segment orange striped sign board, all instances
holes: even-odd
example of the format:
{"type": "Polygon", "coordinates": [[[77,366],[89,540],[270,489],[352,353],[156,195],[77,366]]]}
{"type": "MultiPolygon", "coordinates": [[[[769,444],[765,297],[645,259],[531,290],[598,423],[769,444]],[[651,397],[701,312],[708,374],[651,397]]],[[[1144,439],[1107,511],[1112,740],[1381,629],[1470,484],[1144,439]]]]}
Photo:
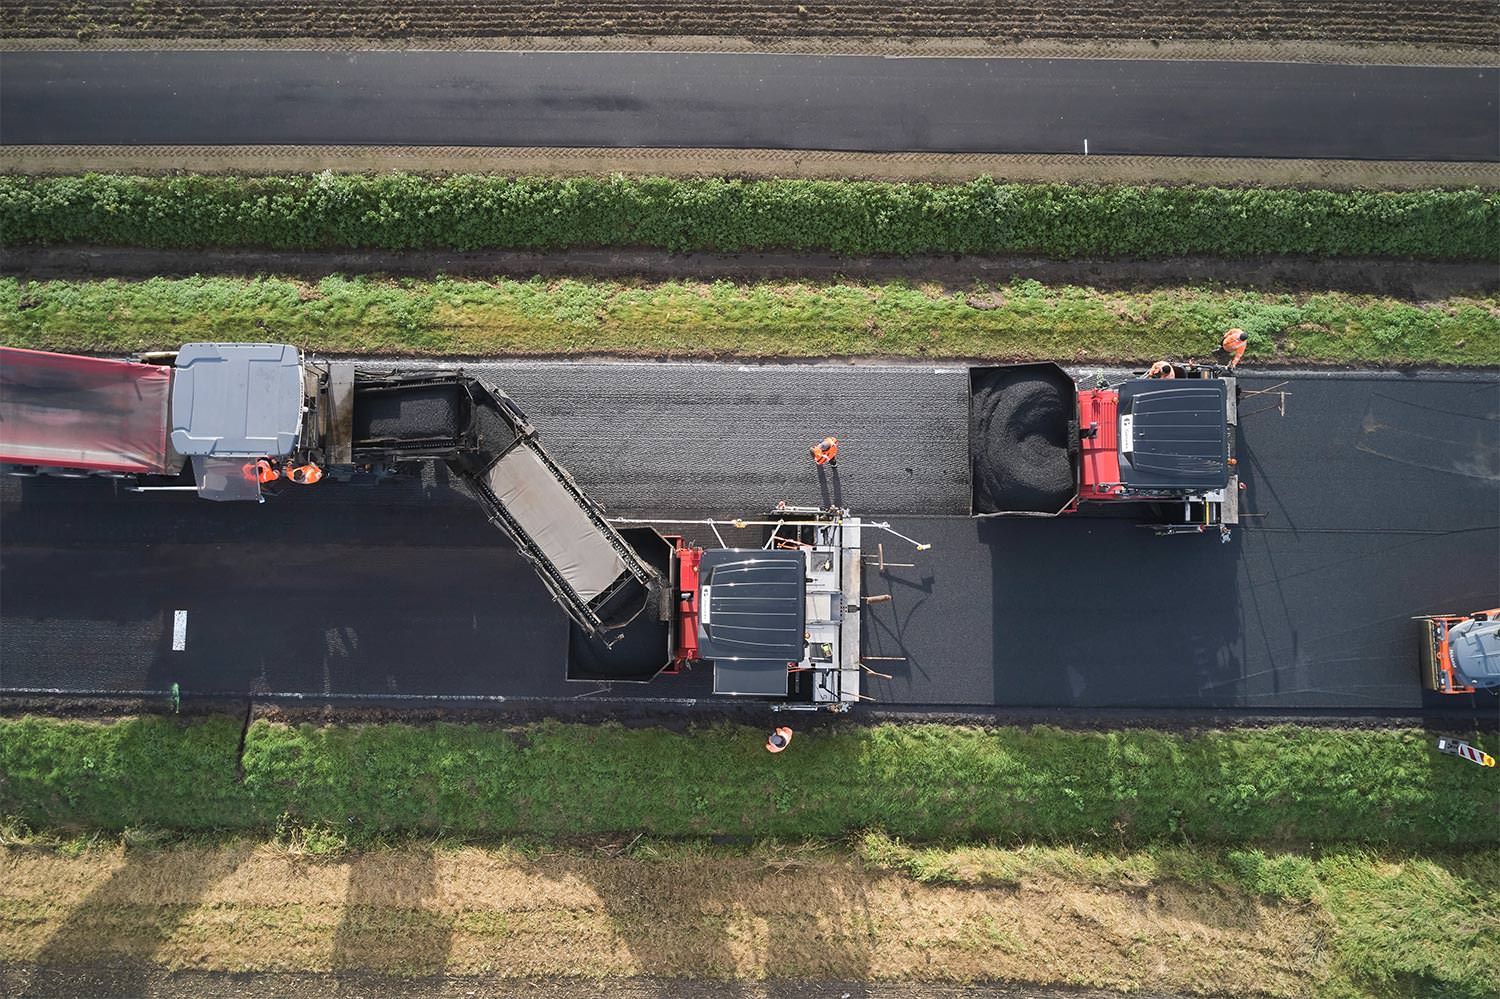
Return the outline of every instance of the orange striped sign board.
{"type": "Polygon", "coordinates": [[[1476,748],[1461,740],[1442,738],[1438,738],[1437,747],[1439,751],[1460,757],[1483,767],[1496,767],[1496,761],[1494,757],[1476,748]]]}

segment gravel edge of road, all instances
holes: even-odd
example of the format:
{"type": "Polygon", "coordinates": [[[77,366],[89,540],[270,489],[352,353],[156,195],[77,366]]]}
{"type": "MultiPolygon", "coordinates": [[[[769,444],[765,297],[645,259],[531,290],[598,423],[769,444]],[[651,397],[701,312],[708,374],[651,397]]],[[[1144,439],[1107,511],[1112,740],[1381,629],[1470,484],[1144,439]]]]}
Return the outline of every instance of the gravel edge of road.
{"type": "MultiPolygon", "coordinates": [[[[486,703],[436,698],[418,703],[382,704],[374,700],[330,701],[311,696],[293,701],[219,697],[188,698],[181,712],[173,711],[167,697],[16,696],[0,693],[0,718],[33,715],[92,722],[107,722],[135,716],[178,714],[185,717],[226,717],[297,725],[408,724],[466,724],[501,728],[545,722],[572,724],[615,724],[627,728],[658,728],[678,732],[720,723],[758,725],[766,720],[764,705],[738,705],[699,701],[683,704],[667,699],[589,700],[543,699],[486,703]]],[[[998,708],[992,711],[967,711],[946,706],[894,710],[871,707],[846,717],[820,713],[799,719],[798,730],[809,732],[850,727],[927,724],[992,728],[1047,726],[1070,731],[1115,731],[1135,729],[1182,732],[1288,726],[1349,730],[1429,729],[1443,732],[1500,731],[1500,720],[1485,707],[1454,706],[1450,709],[1332,713],[1325,711],[1193,709],[998,708]]]]}
{"type": "Polygon", "coordinates": [[[1500,65],[1500,49],[1468,48],[1426,44],[1355,43],[1310,41],[1190,40],[1110,40],[1014,39],[1007,37],[756,37],[705,35],[618,35],[472,36],[446,38],[265,38],[243,37],[199,38],[0,38],[0,51],[278,50],[323,51],[578,51],[862,55],[905,57],[1160,60],[1198,60],[1366,65],[1485,67],[1500,65]]]}
{"type": "Polygon", "coordinates": [[[331,171],[342,173],[400,171],[429,174],[468,173],[569,176],[647,175],[681,177],[716,176],[959,182],[985,175],[1007,182],[1146,183],[1407,190],[1476,187],[1500,190],[1500,162],[1397,161],[1095,155],[942,153],[912,152],[886,153],[807,150],[684,148],[270,145],[0,145],[0,172],[33,175],[97,172],[164,174],[183,172],[255,175],[331,171]]]}
{"type": "Polygon", "coordinates": [[[380,274],[409,277],[587,277],[596,279],[802,281],[936,282],[954,288],[1024,279],[1111,289],[1213,285],[1269,291],[1344,291],[1423,301],[1500,292],[1500,270],[1484,262],[1442,262],[1365,258],[1340,259],[1299,257],[1221,258],[1199,256],[1146,259],[1083,258],[1063,261],[1031,256],[926,255],[911,257],[852,257],[795,251],[734,254],[686,253],[652,250],[488,251],[338,251],[160,250],[130,247],[0,248],[0,274],[38,280],[139,279],[164,276],[286,276],[316,279],[335,274],[380,274]]]}

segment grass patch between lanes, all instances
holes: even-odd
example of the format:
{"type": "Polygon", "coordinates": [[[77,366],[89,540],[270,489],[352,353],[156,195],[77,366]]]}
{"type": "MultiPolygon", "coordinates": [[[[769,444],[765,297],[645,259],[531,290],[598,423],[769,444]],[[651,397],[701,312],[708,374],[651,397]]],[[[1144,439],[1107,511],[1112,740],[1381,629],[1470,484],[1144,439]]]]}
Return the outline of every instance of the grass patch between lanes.
{"type": "Polygon", "coordinates": [[[483,355],[601,353],[642,356],[836,357],[866,356],[1144,362],[1159,358],[1205,356],[1232,325],[1251,333],[1251,362],[1488,365],[1500,363],[1500,298],[1460,298],[1417,304],[1379,297],[1332,293],[1297,295],[1189,288],[1124,293],[1027,281],[957,291],[932,285],[691,282],[652,283],[584,280],[400,280],[330,277],[314,283],[278,278],[210,278],[84,281],[0,280],[0,340],[14,347],[111,353],[170,348],[189,341],[283,341],[326,352],[483,355]]]}

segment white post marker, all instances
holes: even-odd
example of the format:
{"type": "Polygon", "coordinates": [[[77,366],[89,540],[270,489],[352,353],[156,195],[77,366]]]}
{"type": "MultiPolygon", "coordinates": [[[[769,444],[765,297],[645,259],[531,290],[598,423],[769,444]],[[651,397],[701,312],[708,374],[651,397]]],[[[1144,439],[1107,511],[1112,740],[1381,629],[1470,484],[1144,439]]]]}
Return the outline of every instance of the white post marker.
{"type": "Polygon", "coordinates": [[[1088,139],[1086,138],[1083,140],[1084,144],[1084,154],[1085,156],[1089,155],[1088,139]]]}
{"type": "Polygon", "coordinates": [[[1437,749],[1441,752],[1465,759],[1480,766],[1493,768],[1497,765],[1494,757],[1472,746],[1465,741],[1440,737],[1437,741],[1437,749]]]}
{"type": "Polygon", "coordinates": [[[186,640],[187,618],[188,612],[184,610],[175,610],[174,615],[172,645],[172,651],[177,652],[185,651],[186,640]]]}

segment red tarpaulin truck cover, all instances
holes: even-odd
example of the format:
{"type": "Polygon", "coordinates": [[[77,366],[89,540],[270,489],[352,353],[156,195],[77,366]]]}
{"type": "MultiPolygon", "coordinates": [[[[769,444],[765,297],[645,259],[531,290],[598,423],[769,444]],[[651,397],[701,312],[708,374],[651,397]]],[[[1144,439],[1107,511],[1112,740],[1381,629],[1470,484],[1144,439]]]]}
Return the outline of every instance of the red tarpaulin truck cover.
{"type": "Polygon", "coordinates": [[[161,473],[168,470],[167,420],[172,368],[162,366],[0,347],[0,462],[29,465],[140,473],[161,473]]]}

